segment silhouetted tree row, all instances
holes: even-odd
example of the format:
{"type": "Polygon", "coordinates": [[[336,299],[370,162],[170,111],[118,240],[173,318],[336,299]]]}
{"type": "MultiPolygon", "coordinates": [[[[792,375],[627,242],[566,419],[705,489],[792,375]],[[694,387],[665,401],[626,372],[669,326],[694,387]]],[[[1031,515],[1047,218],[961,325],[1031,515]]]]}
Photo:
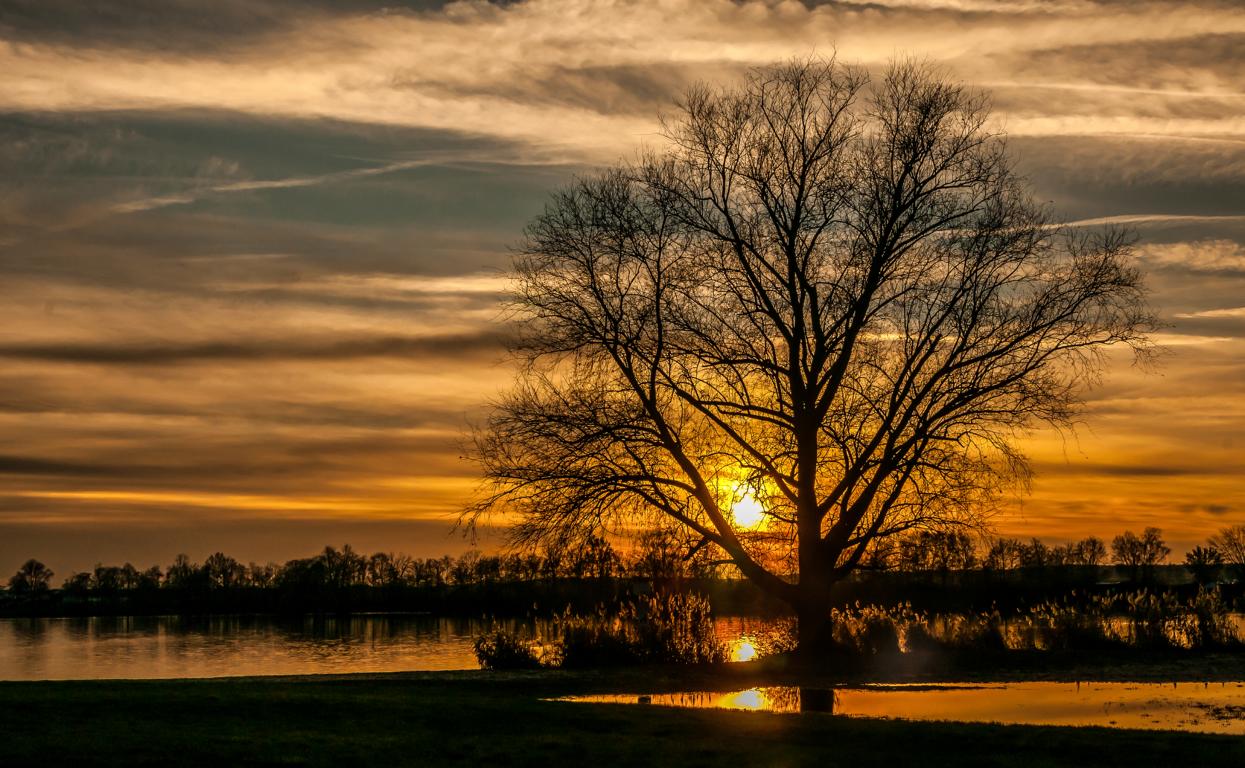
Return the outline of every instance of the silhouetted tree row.
{"type": "Polygon", "coordinates": [[[52,589],[53,572],[36,559],[28,560],[9,581],[9,601],[46,602],[54,598],[71,606],[112,601],[156,609],[204,606],[213,610],[324,609],[378,608],[423,610],[441,608],[451,596],[471,604],[497,598],[499,585],[509,585],[599,582],[604,587],[578,591],[595,596],[612,594],[608,584],[620,579],[651,582],[720,576],[704,553],[688,557],[674,538],[660,531],[644,534],[634,548],[622,553],[604,537],[590,537],[574,546],[547,546],[539,551],[486,554],[473,550],[456,557],[417,558],[397,553],[359,553],[348,544],[339,549],[329,546],[315,556],[279,563],[245,563],[218,551],[198,564],[182,553],[169,566],[97,565],[93,570],[75,573],[64,579],[59,590],[52,589]],[[271,600],[258,598],[258,592],[277,596],[271,600]]]}
{"type": "MultiPolygon", "coordinates": [[[[1159,528],[1147,527],[1139,534],[1128,530],[1113,538],[1109,550],[1103,540],[1093,536],[1060,545],[1049,545],[1038,539],[995,538],[979,543],[963,531],[937,531],[923,530],[872,551],[866,565],[876,570],[892,570],[913,572],[970,570],[1001,571],[1072,566],[1081,567],[1118,566],[1125,570],[1130,580],[1143,581],[1150,577],[1155,568],[1166,563],[1171,552],[1159,528]]],[[[1224,528],[1204,545],[1198,545],[1185,555],[1185,566],[1199,582],[1212,580],[1226,566],[1245,572],[1245,526],[1238,525],[1224,528]]]]}
{"type": "MultiPolygon", "coordinates": [[[[684,581],[719,585],[719,592],[731,593],[730,582],[738,585],[739,573],[710,546],[692,547],[672,532],[659,530],[644,533],[630,549],[621,550],[604,537],[590,537],[576,546],[548,546],[538,551],[485,554],[472,550],[457,557],[417,558],[395,553],[359,553],[348,545],[280,564],[243,563],[218,551],[199,564],[180,554],[166,568],[102,565],[65,577],[59,590],[53,588],[53,571],[31,558],[8,581],[8,606],[41,605],[53,613],[109,610],[218,612],[222,611],[357,610],[526,611],[539,602],[556,611],[568,604],[615,599],[634,583],[655,584],[684,581]]],[[[844,599],[911,599],[918,583],[946,586],[949,574],[959,574],[962,585],[986,585],[1006,574],[1015,595],[995,594],[990,599],[1026,598],[1030,592],[1079,588],[1095,583],[1105,567],[1114,564],[1116,578],[1147,583],[1171,553],[1159,529],[1147,528],[1140,535],[1128,530],[1113,539],[1110,548],[1096,536],[1055,546],[1036,539],[997,538],[978,541],[961,531],[919,531],[872,550],[864,568],[874,573],[838,589],[844,599]]],[[[1187,553],[1184,568],[1201,584],[1245,573],[1245,526],[1228,527],[1187,553]]],[[[733,596],[734,604],[756,598],[733,596]]]]}

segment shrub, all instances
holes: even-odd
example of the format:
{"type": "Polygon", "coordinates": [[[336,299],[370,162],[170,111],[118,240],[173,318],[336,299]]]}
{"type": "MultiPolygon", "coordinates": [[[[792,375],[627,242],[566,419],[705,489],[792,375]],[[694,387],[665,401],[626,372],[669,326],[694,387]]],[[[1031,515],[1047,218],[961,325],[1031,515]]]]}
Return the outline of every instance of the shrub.
{"type": "Polygon", "coordinates": [[[475,639],[473,646],[476,658],[482,668],[492,670],[504,670],[535,669],[541,666],[541,656],[534,643],[517,633],[494,627],[491,631],[475,639]]]}
{"type": "Polygon", "coordinates": [[[900,652],[900,627],[904,619],[904,606],[895,609],[857,604],[854,608],[830,611],[835,643],[845,649],[862,655],[893,654],[900,652]]]}
{"type": "Polygon", "coordinates": [[[1077,602],[1075,591],[1067,600],[1043,602],[1032,609],[1029,619],[1033,628],[1034,646],[1040,649],[1083,650],[1108,648],[1120,644],[1120,639],[1112,631],[1109,613],[1111,602],[1109,598],[1087,596],[1084,600],[1077,602]]]}
{"type": "Polygon", "coordinates": [[[935,636],[927,617],[922,616],[917,620],[911,620],[904,625],[902,645],[904,652],[933,652],[942,649],[943,645],[935,636]]]}
{"type": "Polygon", "coordinates": [[[659,592],[632,604],[638,651],[641,658],[650,662],[684,664],[718,663],[728,660],[727,647],[717,638],[709,602],[704,596],[696,593],[659,592]]]}
{"type": "Polygon", "coordinates": [[[583,616],[573,615],[569,611],[555,620],[552,665],[567,668],[581,668],[628,665],[638,663],[641,659],[631,627],[627,624],[631,610],[625,605],[618,611],[610,615],[602,606],[595,615],[583,616]]]}
{"type": "Polygon", "coordinates": [[[780,618],[762,627],[755,633],[753,643],[757,658],[762,659],[794,652],[798,646],[798,624],[794,618],[780,618]]]}
{"type": "Polygon", "coordinates": [[[534,668],[541,665],[568,668],[604,667],[648,663],[693,664],[725,662],[728,657],[728,647],[717,638],[708,600],[699,594],[664,592],[626,602],[611,610],[599,606],[594,614],[578,615],[567,612],[554,620],[549,643],[538,652],[534,644],[512,633],[495,630],[475,640],[476,655],[482,667],[490,669],[534,668]]]}
{"type": "Polygon", "coordinates": [[[1130,641],[1135,647],[1160,649],[1180,646],[1178,623],[1183,611],[1177,599],[1169,593],[1155,594],[1147,590],[1141,590],[1125,596],[1126,616],[1130,632],[1130,641]]]}
{"type": "Polygon", "coordinates": [[[1239,646],[1242,641],[1232,620],[1228,604],[1224,601],[1218,589],[1199,588],[1199,592],[1189,605],[1188,619],[1185,628],[1186,639],[1189,647],[1207,649],[1218,649],[1239,646]]]}
{"type": "Polygon", "coordinates": [[[997,609],[990,612],[951,614],[938,617],[935,624],[942,624],[942,643],[955,648],[983,651],[999,651],[1008,649],[1003,629],[1003,620],[997,609]]]}

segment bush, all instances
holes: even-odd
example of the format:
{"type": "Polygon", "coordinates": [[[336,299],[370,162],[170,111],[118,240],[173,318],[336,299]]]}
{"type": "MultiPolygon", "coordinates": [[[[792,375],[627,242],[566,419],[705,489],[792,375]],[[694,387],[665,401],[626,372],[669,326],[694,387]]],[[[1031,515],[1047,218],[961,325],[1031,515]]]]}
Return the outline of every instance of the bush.
{"type": "Polygon", "coordinates": [[[900,627],[905,621],[905,605],[892,609],[857,604],[853,609],[831,610],[833,633],[836,644],[845,649],[862,655],[893,654],[900,652],[900,627]]]}
{"type": "Polygon", "coordinates": [[[506,670],[535,669],[541,667],[541,656],[533,642],[517,633],[494,627],[489,633],[476,638],[473,645],[476,658],[482,668],[492,670],[506,670]]]}
{"type": "Polygon", "coordinates": [[[1191,648],[1220,649],[1239,646],[1242,641],[1233,622],[1228,604],[1223,599],[1218,589],[1199,588],[1197,596],[1191,601],[1184,631],[1186,642],[1191,648]]]}
{"type": "Polygon", "coordinates": [[[637,646],[642,660],[660,663],[689,664],[718,663],[726,661],[728,657],[726,645],[717,639],[709,601],[704,596],[696,593],[660,592],[634,603],[634,618],[637,646]]]}
{"type": "Polygon", "coordinates": [[[576,615],[568,612],[554,619],[550,642],[537,651],[536,644],[511,633],[495,630],[475,640],[476,655],[482,667],[489,669],[511,669],[534,668],[541,665],[565,668],[588,668],[652,663],[681,664],[721,663],[729,659],[726,645],[717,639],[708,600],[699,594],[664,592],[623,603],[612,611],[600,606],[593,615],[576,615]]]}
{"type": "Polygon", "coordinates": [[[642,660],[632,628],[628,624],[632,610],[624,604],[619,611],[612,614],[600,607],[595,615],[583,616],[572,615],[568,612],[555,621],[552,665],[564,668],[583,668],[630,665],[638,663],[642,660]]]}
{"type": "Polygon", "coordinates": [[[764,626],[754,634],[753,645],[758,659],[792,653],[798,648],[798,624],[794,618],[780,618],[764,626]]]}
{"type": "Polygon", "coordinates": [[[1043,650],[1056,649],[1063,650],[1104,649],[1119,645],[1122,641],[1112,630],[1109,612],[1111,602],[1109,598],[1089,597],[1078,603],[1074,592],[1067,601],[1047,601],[1036,606],[1029,615],[1033,629],[1034,645],[1043,650]]]}
{"type": "Polygon", "coordinates": [[[1135,647],[1160,649],[1180,646],[1178,623],[1184,611],[1175,596],[1169,593],[1155,594],[1145,589],[1125,596],[1126,614],[1130,631],[1130,641],[1135,647]]]}

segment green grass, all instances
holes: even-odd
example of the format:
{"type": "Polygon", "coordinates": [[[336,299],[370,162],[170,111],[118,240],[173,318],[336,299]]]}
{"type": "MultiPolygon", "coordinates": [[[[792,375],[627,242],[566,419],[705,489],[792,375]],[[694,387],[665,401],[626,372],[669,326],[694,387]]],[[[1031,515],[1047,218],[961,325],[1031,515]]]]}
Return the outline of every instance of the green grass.
{"type": "Polygon", "coordinates": [[[1121,730],[928,723],[540,701],[542,697],[586,692],[739,687],[746,674],[629,670],[604,673],[436,673],[401,675],[166,681],[0,683],[0,766],[40,765],[452,765],[729,766],[1009,766],[1237,765],[1245,761],[1245,738],[1121,730]]]}

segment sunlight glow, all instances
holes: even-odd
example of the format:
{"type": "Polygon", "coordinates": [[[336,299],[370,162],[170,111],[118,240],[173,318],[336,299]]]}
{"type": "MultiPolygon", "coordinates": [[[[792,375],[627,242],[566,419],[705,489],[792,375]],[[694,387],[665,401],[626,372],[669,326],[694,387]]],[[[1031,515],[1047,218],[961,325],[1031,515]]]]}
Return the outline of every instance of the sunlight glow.
{"type": "Polygon", "coordinates": [[[765,520],[765,512],[760,502],[755,499],[750,490],[744,489],[740,498],[732,505],[731,512],[734,523],[738,527],[751,530],[759,529],[765,520]]]}
{"type": "Polygon", "coordinates": [[[734,662],[746,662],[754,660],[757,654],[756,648],[751,641],[741,638],[734,643],[731,652],[731,660],[734,662]]]}
{"type": "Polygon", "coordinates": [[[770,704],[768,697],[760,689],[751,689],[723,696],[718,706],[729,709],[762,710],[767,708],[770,704]]]}

